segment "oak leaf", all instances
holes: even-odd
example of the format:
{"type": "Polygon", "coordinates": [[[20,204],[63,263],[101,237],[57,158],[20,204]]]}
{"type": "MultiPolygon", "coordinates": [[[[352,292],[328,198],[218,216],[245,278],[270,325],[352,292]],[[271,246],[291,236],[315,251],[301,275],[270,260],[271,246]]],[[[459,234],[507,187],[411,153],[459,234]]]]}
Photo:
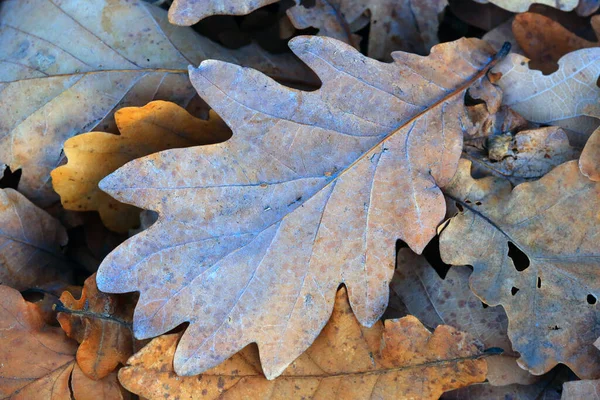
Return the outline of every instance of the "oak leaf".
{"type": "Polygon", "coordinates": [[[170,148],[177,148],[216,143],[230,138],[230,131],[214,112],[210,112],[210,119],[206,121],[196,118],[176,104],[163,101],[154,101],[143,107],[128,107],[118,110],[115,114],[115,120],[121,135],[99,132],[91,132],[76,136],[66,141],[63,148],[68,159],[68,164],[57,168],[51,172],[53,187],[61,197],[61,202],[66,209],[78,211],[99,211],[102,221],[109,229],[124,233],[139,224],[139,209],[120,203],[97,188],[100,180],[131,160],[170,148]]]}
{"type": "Polygon", "coordinates": [[[67,261],[62,252],[62,247],[66,245],[68,240],[66,231],[60,222],[32,203],[20,193],[12,189],[0,189],[0,284],[9,285],[17,289],[22,290],[58,279],[68,279],[67,261]]]}
{"type": "Polygon", "coordinates": [[[593,181],[600,181],[600,127],[591,136],[588,140],[581,154],[579,162],[580,168],[583,174],[593,181]]]}
{"type": "Polygon", "coordinates": [[[225,49],[187,28],[174,27],[168,24],[165,11],[142,1],[96,0],[87,2],[84,8],[79,0],[6,0],[0,8],[0,139],[0,164],[8,164],[14,170],[21,168],[23,172],[18,189],[35,203],[44,207],[58,199],[50,186],[50,171],[60,164],[63,142],[74,135],[98,128],[106,132],[112,125],[112,112],[126,105],[143,105],[154,99],[170,100],[184,106],[196,95],[189,82],[186,69],[189,64],[196,65],[207,58],[223,60],[254,67],[283,79],[304,80],[305,68],[287,55],[270,55],[254,44],[236,51],[225,49]],[[39,21],[54,21],[50,25],[39,21]]]}
{"type": "Polygon", "coordinates": [[[116,379],[116,372],[100,381],[93,381],[83,374],[75,361],[76,342],[69,339],[60,328],[47,325],[42,314],[35,304],[26,302],[18,291],[7,286],[0,285],[0,295],[2,302],[0,309],[0,378],[0,394],[1,398],[22,399],[95,400],[99,399],[116,400],[131,398],[122,389],[116,379]]]}
{"type": "Polygon", "coordinates": [[[440,235],[440,250],[443,262],[455,265],[472,265],[474,269],[470,279],[471,290],[489,306],[503,305],[509,319],[508,333],[514,350],[520,353],[519,364],[537,376],[548,371],[558,363],[564,363],[582,378],[599,376],[600,354],[592,344],[600,333],[595,321],[600,317],[595,304],[600,293],[598,268],[600,257],[597,239],[599,233],[600,185],[580,174],[577,161],[570,161],[555,168],[538,181],[520,184],[512,192],[510,183],[497,178],[473,179],[470,174],[470,162],[463,160],[451,184],[445,188],[445,194],[462,207],[463,211],[451,219],[440,235]]]}
{"type": "MultiPolygon", "coordinates": [[[[579,380],[581,381],[567,382],[563,385],[563,391],[562,395],[561,400],[596,399],[600,399],[600,380],[579,380]]],[[[596,348],[600,349],[600,338],[593,344],[596,348]]]]}
{"type": "Polygon", "coordinates": [[[133,353],[134,347],[131,329],[131,321],[135,303],[129,295],[110,295],[98,291],[94,274],[85,281],[81,296],[77,301],[68,290],[61,295],[60,302],[56,308],[58,321],[67,335],[80,343],[76,356],[77,362],[83,373],[93,380],[99,380],[109,375],[120,363],[124,364],[133,353]]]}
{"type": "Polygon", "coordinates": [[[121,201],[160,213],[158,221],[150,228],[121,245],[104,260],[96,277],[100,290],[113,293],[139,291],[141,295],[133,323],[136,338],[154,337],[186,321],[190,322],[175,355],[175,369],[179,375],[196,374],[215,366],[253,341],[259,344],[262,365],[268,378],[276,377],[311,344],[327,321],[333,306],[333,294],[341,282],[348,286],[352,307],[363,325],[374,325],[385,309],[395,261],[395,242],[399,237],[420,253],[445,215],[445,203],[439,187],[451,180],[461,149],[461,138],[471,127],[464,105],[465,90],[496,61],[482,41],[467,39],[436,46],[428,58],[399,52],[391,65],[363,57],[354,48],[331,38],[299,37],[290,42],[293,51],[316,71],[324,84],[318,91],[304,92],[287,88],[256,71],[217,61],[204,62],[198,69],[190,69],[191,80],[201,95],[235,132],[231,140],[215,145],[165,151],[130,162],[100,182],[100,188],[121,201]]]}
{"type": "Polygon", "coordinates": [[[557,125],[574,132],[575,137],[569,137],[573,145],[578,145],[582,147],[589,136],[599,126],[600,110],[600,89],[596,84],[600,71],[600,48],[578,50],[566,55],[558,61],[559,69],[551,75],[544,75],[539,71],[531,69],[528,65],[528,59],[522,55],[510,54],[494,68],[494,72],[499,72],[503,74],[497,84],[503,89],[503,104],[509,106],[528,120],[540,124],[557,125]]]}
{"type": "Polygon", "coordinates": [[[401,319],[378,322],[371,328],[363,328],[354,316],[347,299],[346,289],[338,290],[334,311],[328,323],[314,343],[275,380],[269,382],[260,372],[260,364],[255,346],[246,348],[215,368],[197,377],[176,377],[172,365],[176,345],[180,335],[175,334],[162,336],[156,339],[129,360],[128,365],[119,371],[119,381],[129,390],[144,397],[193,399],[201,393],[207,399],[225,398],[229,399],[248,398],[295,399],[316,398],[339,399],[343,398],[366,399],[437,399],[445,391],[483,381],[486,373],[486,363],[480,343],[469,335],[448,326],[440,325],[432,334],[414,317],[408,316],[401,319]]]}

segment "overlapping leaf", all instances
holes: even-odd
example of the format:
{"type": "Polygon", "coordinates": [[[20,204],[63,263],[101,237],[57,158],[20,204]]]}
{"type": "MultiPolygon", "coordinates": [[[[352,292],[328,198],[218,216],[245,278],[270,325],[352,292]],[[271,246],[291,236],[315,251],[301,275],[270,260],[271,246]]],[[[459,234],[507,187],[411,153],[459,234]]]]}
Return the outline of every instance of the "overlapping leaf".
{"type": "Polygon", "coordinates": [[[492,3],[504,9],[514,12],[526,12],[532,4],[542,4],[557,8],[563,11],[570,11],[574,9],[578,6],[579,0],[566,0],[562,1],[554,0],[473,0],[482,3],[492,3]]]}
{"type": "Polygon", "coordinates": [[[61,248],[67,244],[67,233],[60,223],[43,210],[34,205],[21,194],[13,189],[0,189],[0,283],[21,290],[25,289],[60,278],[67,278],[66,261],[61,248]]]}
{"type": "Polygon", "coordinates": [[[599,182],[600,180],[600,127],[592,135],[587,142],[582,152],[579,162],[582,173],[590,179],[599,182]]]}
{"type": "Polygon", "coordinates": [[[230,138],[230,132],[224,123],[212,111],[208,121],[195,118],[184,109],[173,103],[156,100],[141,108],[135,107],[122,108],[115,113],[115,120],[121,135],[99,132],[92,132],[79,135],[65,142],[64,149],[69,161],[67,165],[59,167],[52,171],[52,183],[55,190],[60,194],[62,203],[66,209],[78,211],[98,210],[104,224],[110,229],[119,232],[126,232],[139,224],[139,209],[120,203],[98,189],[100,180],[131,160],[163,150],[215,143],[230,138]]]}
{"type": "Polygon", "coordinates": [[[600,295],[599,245],[600,185],[580,173],[577,161],[571,161],[557,167],[537,181],[519,185],[511,193],[511,184],[498,178],[472,179],[469,173],[470,163],[465,160],[450,185],[444,189],[446,194],[465,210],[452,218],[440,235],[440,251],[444,262],[456,265],[472,265],[471,288],[480,299],[491,306],[503,305],[509,318],[509,335],[514,350],[520,353],[519,365],[538,375],[544,373],[559,363],[564,363],[583,378],[600,376],[600,353],[593,345],[600,332],[596,322],[599,317],[597,299],[600,295]]]}
{"type": "Polygon", "coordinates": [[[38,205],[45,206],[57,199],[50,185],[50,171],[60,164],[63,141],[77,134],[98,128],[110,131],[113,110],[126,105],[143,105],[154,99],[170,100],[184,106],[195,96],[185,70],[190,63],[196,65],[207,58],[219,59],[257,68],[278,77],[301,81],[307,75],[301,65],[287,56],[271,56],[256,46],[250,46],[236,51],[226,50],[187,28],[177,28],[168,24],[165,11],[142,1],[109,0],[92,0],[82,3],[76,0],[6,0],[0,4],[0,163],[9,165],[13,171],[21,168],[23,173],[18,189],[38,205]]]}
{"type": "Polygon", "coordinates": [[[268,378],[274,378],[314,340],[328,319],[333,306],[333,294],[341,282],[347,283],[352,306],[360,322],[369,327],[382,315],[388,300],[388,284],[394,270],[396,239],[401,238],[419,253],[427,244],[445,213],[445,204],[438,186],[450,182],[461,150],[461,138],[471,127],[464,105],[465,91],[472,82],[480,78],[493,59],[482,40],[467,39],[436,46],[428,58],[397,52],[393,64],[385,64],[366,58],[351,47],[333,39],[300,37],[292,40],[292,50],[315,70],[324,84],[318,91],[304,92],[284,87],[258,72],[213,60],[191,71],[191,80],[201,95],[235,132],[231,140],[221,144],[167,151],[133,161],[103,180],[99,186],[118,200],[159,212],[159,220],[149,229],[120,246],[104,260],[97,277],[99,289],[110,292],[141,291],[134,322],[136,337],[145,338],[159,335],[188,320],[190,324],[175,355],[175,371],[186,376],[211,368],[252,342],[259,343],[262,364],[268,378]]]}
{"type": "Polygon", "coordinates": [[[262,376],[257,352],[254,347],[246,348],[217,367],[197,377],[177,377],[173,372],[173,359],[179,335],[167,335],[157,338],[128,361],[128,365],[119,371],[119,379],[128,390],[145,397],[192,399],[202,396],[207,399],[303,399],[312,398],[335,399],[397,399],[400,394],[402,398],[437,399],[445,391],[485,380],[486,364],[479,342],[470,336],[451,327],[441,325],[432,334],[414,317],[408,316],[401,319],[378,322],[371,328],[363,328],[354,317],[346,296],[346,290],[342,289],[336,295],[336,306],[329,322],[311,347],[288,367],[278,379],[269,382],[262,376]]]}

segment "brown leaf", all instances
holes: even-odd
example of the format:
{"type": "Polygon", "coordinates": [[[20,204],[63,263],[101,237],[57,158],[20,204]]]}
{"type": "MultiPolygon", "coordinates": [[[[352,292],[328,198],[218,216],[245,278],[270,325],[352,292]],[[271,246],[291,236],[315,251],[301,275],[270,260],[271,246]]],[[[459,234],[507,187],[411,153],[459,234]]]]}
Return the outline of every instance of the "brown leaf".
{"type": "Polygon", "coordinates": [[[43,210],[37,207],[18,192],[12,189],[0,189],[0,284],[10,285],[18,290],[22,290],[61,278],[68,279],[69,275],[66,269],[66,261],[60,248],[67,244],[67,233],[58,220],[53,218],[43,210]]]}
{"type": "Polygon", "coordinates": [[[95,274],[86,279],[80,299],[76,300],[69,292],[65,291],[60,298],[61,303],[55,308],[59,311],[57,318],[61,326],[68,336],[80,343],[77,353],[77,362],[83,373],[93,380],[99,380],[109,375],[120,363],[124,364],[133,353],[134,348],[131,330],[131,321],[133,313],[134,303],[129,295],[111,295],[99,292],[96,288],[95,274]]]}
{"type": "MultiPolygon", "coordinates": [[[[582,380],[580,381],[570,382],[566,382],[563,386],[563,392],[561,400],[598,399],[600,398],[600,380],[582,380]]],[[[597,339],[594,345],[596,348],[600,349],[600,339],[597,339]]]]}
{"type": "Polygon", "coordinates": [[[574,133],[569,139],[574,146],[582,147],[589,136],[599,126],[600,110],[600,89],[596,84],[600,71],[600,47],[580,50],[567,54],[558,61],[559,70],[550,75],[544,75],[539,71],[530,69],[527,57],[515,54],[510,54],[494,68],[494,72],[499,72],[504,75],[498,82],[504,93],[503,104],[508,106],[520,114],[526,119],[535,123],[560,126],[574,133]]]}
{"type": "Polygon", "coordinates": [[[581,154],[581,157],[579,161],[581,172],[590,179],[594,181],[600,181],[600,129],[597,129],[591,136],[587,142],[581,154]]]}
{"type": "MultiPolygon", "coordinates": [[[[531,59],[529,63],[530,68],[538,69],[547,74],[556,71],[558,59],[571,52],[582,49],[593,47],[598,47],[598,42],[591,42],[580,37],[572,33],[557,22],[545,16],[535,13],[524,13],[516,16],[512,25],[512,29],[515,37],[519,45],[524,51],[525,55],[531,59]]],[[[596,17],[591,19],[593,26],[600,29],[600,18],[596,17]]]]}
{"type": "Polygon", "coordinates": [[[79,400],[96,399],[119,400],[131,397],[120,389],[115,374],[100,381],[92,381],[81,374],[75,360],[76,343],[68,338],[60,328],[47,326],[39,310],[34,304],[24,301],[19,292],[7,286],[0,285],[0,295],[2,302],[0,309],[0,368],[0,397],[15,399],[50,399],[65,400],[72,399],[79,400]]]}
{"type": "Polygon", "coordinates": [[[69,160],[68,164],[53,170],[51,174],[54,189],[61,197],[61,202],[66,209],[78,211],[99,211],[102,221],[109,229],[123,233],[139,224],[139,209],[120,203],[97,188],[100,180],[131,160],[167,149],[186,147],[216,143],[228,139],[231,135],[228,128],[213,111],[209,120],[205,121],[194,117],[181,107],[173,103],[162,101],[154,101],[143,107],[129,107],[118,110],[115,114],[115,120],[121,134],[117,135],[101,132],[86,133],[67,140],[64,145],[64,151],[69,160]]]}
{"type": "Polygon", "coordinates": [[[124,106],[143,105],[154,99],[164,99],[186,106],[196,94],[190,84],[186,69],[189,64],[197,65],[205,59],[219,59],[256,68],[286,81],[302,81],[308,76],[305,68],[289,55],[272,55],[254,45],[237,50],[228,50],[197,34],[191,28],[178,28],[168,24],[166,12],[143,1],[131,0],[98,0],[81,7],[78,0],[49,1],[45,0],[3,0],[0,10],[0,81],[0,164],[7,164],[14,170],[23,168],[19,190],[38,205],[46,206],[57,199],[50,186],[50,171],[60,165],[63,142],[76,134],[93,130],[111,131],[113,111],[124,106]]]}
{"type": "Polygon", "coordinates": [[[333,294],[341,282],[347,283],[354,312],[365,327],[374,324],[385,310],[395,261],[395,241],[400,237],[419,253],[436,233],[436,226],[445,216],[445,202],[438,187],[451,179],[460,152],[462,137],[471,126],[464,106],[464,94],[469,85],[484,75],[493,58],[481,40],[467,39],[436,46],[428,58],[397,52],[394,64],[383,64],[360,55],[354,48],[333,39],[318,37],[299,37],[291,41],[294,52],[316,70],[324,84],[318,91],[304,92],[283,87],[256,71],[212,60],[191,71],[191,79],[199,92],[234,131],[232,139],[221,144],[165,151],[128,163],[102,181],[99,186],[118,200],[159,212],[159,219],[151,228],[125,242],[105,259],[97,276],[99,289],[113,293],[142,292],[134,323],[136,337],[149,338],[165,332],[186,321],[191,322],[176,352],[175,369],[180,375],[193,375],[215,366],[253,341],[260,344],[262,365],[269,379],[277,376],[312,343],[328,319],[333,306],[333,294]],[[460,75],[447,70],[450,64],[460,75]]]}
{"type": "Polygon", "coordinates": [[[570,161],[555,168],[538,181],[520,184],[512,192],[510,183],[497,178],[473,179],[470,175],[470,162],[462,161],[458,172],[450,185],[445,188],[445,194],[465,210],[450,220],[440,235],[440,250],[443,261],[455,265],[473,265],[474,271],[470,279],[471,290],[489,306],[503,305],[509,319],[508,333],[514,350],[520,353],[519,365],[537,375],[543,374],[559,363],[564,363],[580,376],[585,378],[600,376],[600,354],[592,344],[600,332],[595,322],[599,317],[596,300],[600,294],[600,276],[597,271],[600,257],[597,239],[599,232],[598,216],[600,211],[600,185],[588,179],[579,172],[577,161],[570,161]]]}
{"type": "Polygon", "coordinates": [[[556,0],[473,0],[479,3],[492,3],[506,10],[514,12],[525,12],[534,4],[542,4],[557,8],[563,11],[571,11],[577,7],[579,0],[564,0],[560,1],[556,0]]]}
{"type": "Polygon", "coordinates": [[[448,326],[439,326],[432,334],[414,317],[408,316],[401,319],[378,322],[371,328],[362,328],[354,316],[347,299],[346,289],[337,292],[335,308],[330,320],[312,346],[286,369],[280,377],[271,381],[264,378],[260,372],[258,355],[254,347],[248,347],[215,368],[197,377],[177,377],[173,371],[173,358],[179,335],[167,335],[157,338],[128,361],[128,365],[119,371],[119,380],[129,390],[143,397],[193,399],[201,394],[207,399],[223,398],[228,399],[250,398],[255,399],[299,399],[312,398],[335,399],[396,399],[400,393],[406,399],[437,399],[445,391],[483,381],[486,373],[486,364],[479,343],[468,335],[448,326]]]}

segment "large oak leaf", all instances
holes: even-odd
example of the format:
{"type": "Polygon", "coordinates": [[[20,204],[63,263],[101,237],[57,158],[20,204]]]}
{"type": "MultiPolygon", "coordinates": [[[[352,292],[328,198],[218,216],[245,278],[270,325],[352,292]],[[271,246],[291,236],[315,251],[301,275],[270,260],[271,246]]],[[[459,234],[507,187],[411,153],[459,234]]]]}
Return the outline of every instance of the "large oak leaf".
{"type": "Polygon", "coordinates": [[[102,262],[97,279],[100,290],[111,292],[141,291],[134,319],[134,331],[138,338],[157,336],[188,320],[190,324],[175,356],[175,370],[182,375],[197,374],[219,363],[249,343],[258,342],[266,376],[273,379],[311,344],[330,316],[335,292],[340,283],[347,285],[352,306],[361,324],[372,326],[385,310],[395,259],[395,243],[400,237],[419,253],[436,233],[436,227],[445,215],[445,202],[438,186],[451,181],[461,150],[461,138],[471,126],[464,105],[464,93],[471,83],[481,77],[494,59],[481,40],[467,39],[437,46],[428,57],[395,52],[395,62],[387,65],[365,57],[350,46],[331,38],[302,37],[292,40],[292,50],[316,71],[324,84],[318,91],[306,92],[285,88],[257,71],[211,60],[190,71],[192,82],[201,95],[234,131],[233,139],[220,144],[161,152],[129,163],[100,182],[100,187],[119,200],[159,212],[159,220],[149,229],[121,245],[102,262]]]}
{"type": "Polygon", "coordinates": [[[165,335],[155,339],[128,361],[128,365],[119,371],[119,380],[129,390],[144,397],[194,399],[201,395],[206,399],[279,399],[283,400],[320,399],[437,399],[443,392],[483,381],[486,373],[486,364],[480,342],[468,334],[446,325],[439,325],[432,334],[413,316],[377,323],[371,328],[361,327],[353,314],[347,299],[346,290],[341,289],[336,296],[336,306],[329,322],[311,347],[288,367],[277,379],[268,382],[260,372],[260,364],[255,347],[249,346],[220,365],[197,377],[179,377],[173,373],[173,359],[179,334],[165,335]]]}
{"type": "Polygon", "coordinates": [[[473,265],[474,271],[470,280],[470,287],[480,299],[491,306],[503,305],[509,318],[508,333],[515,351],[520,353],[519,365],[537,375],[547,372],[558,363],[564,363],[582,378],[600,377],[600,352],[592,345],[600,333],[598,305],[596,300],[600,295],[600,249],[598,245],[600,205],[600,184],[590,180],[580,173],[577,161],[571,161],[557,167],[537,181],[518,185],[512,192],[510,183],[498,178],[473,179],[469,174],[470,162],[464,161],[452,182],[445,190],[445,194],[461,205],[464,211],[451,219],[440,235],[440,251],[444,262],[456,265],[473,265]]]}
{"type": "Polygon", "coordinates": [[[191,28],[174,27],[168,23],[165,11],[141,1],[103,0],[78,1],[74,0],[8,0],[0,3],[0,164],[8,164],[13,171],[21,168],[23,172],[18,189],[38,205],[45,206],[57,199],[50,184],[50,171],[61,163],[63,142],[74,135],[99,128],[105,132],[112,124],[112,112],[124,106],[143,105],[154,99],[170,100],[185,107],[195,95],[185,70],[190,63],[196,65],[206,59],[218,59],[253,67],[281,78],[303,79],[305,68],[289,56],[270,55],[255,45],[236,50],[228,50],[195,33],[191,28]]]}

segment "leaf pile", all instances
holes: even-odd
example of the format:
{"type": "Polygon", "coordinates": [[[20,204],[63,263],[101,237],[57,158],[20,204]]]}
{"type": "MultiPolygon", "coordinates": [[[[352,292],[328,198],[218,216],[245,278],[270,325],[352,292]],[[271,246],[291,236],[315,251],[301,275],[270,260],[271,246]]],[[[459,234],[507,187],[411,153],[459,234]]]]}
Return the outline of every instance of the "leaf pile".
{"type": "Polygon", "coordinates": [[[385,399],[594,398],[600,377],[600,240],[600,3],[593,1],[450,0],[404,1],[338,0],[88,0],[7,0],[0,3],[0,392],[3,398],[28,399],[240,399],[385,399]]]}

